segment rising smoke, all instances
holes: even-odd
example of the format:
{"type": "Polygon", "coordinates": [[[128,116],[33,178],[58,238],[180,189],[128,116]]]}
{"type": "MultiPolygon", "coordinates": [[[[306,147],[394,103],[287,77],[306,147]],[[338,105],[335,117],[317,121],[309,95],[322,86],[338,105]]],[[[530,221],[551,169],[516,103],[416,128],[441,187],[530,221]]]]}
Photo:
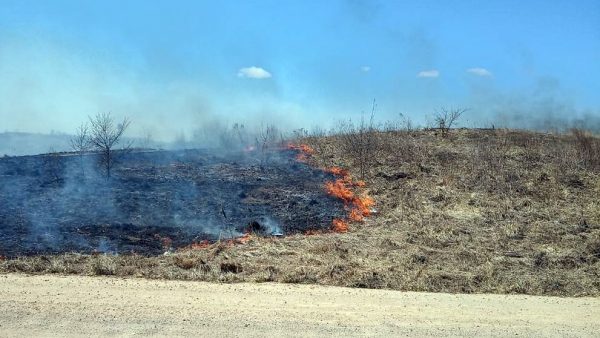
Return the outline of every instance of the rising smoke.
{"type": "Polygon", "coordinates": [[[475,126],[492,126],[510,128],[565,132],[572,128],[582,128],[596,133],[600,132],[600,110],[578,108],[574,101],[562,87],[558,79],[551,77],[538,77],[531,87],[522,89],[517,92],[510,92],[501,90],[488,81],[470,81],[470,104],[471,109],[469,118],[473,121],[475,126]]]}

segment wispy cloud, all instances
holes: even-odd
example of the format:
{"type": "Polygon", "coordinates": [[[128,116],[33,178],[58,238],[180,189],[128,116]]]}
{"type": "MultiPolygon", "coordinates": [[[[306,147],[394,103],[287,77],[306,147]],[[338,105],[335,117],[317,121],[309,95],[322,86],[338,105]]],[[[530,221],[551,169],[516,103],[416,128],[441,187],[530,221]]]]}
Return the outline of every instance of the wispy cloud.
{"type": "Polygon", "coordinates": [[[371,68],[370,66],[365,66],[367,65],[363,66],[360,68],[362,72],[368,72],[372,69],[371,68]]]}
{"type": "Polygon", "coordinates": [[[237,76],[241,78],[263,79],[272,77],[271,73],[260,67],[252,66],[251,67],[247,67],[239,69],[237,76]]]}
{"type": "Polygon", "coordinates": [[[467,69],[467,72],[474,75],[479,76],[485,77],[489,77],[493,76],[493,74],[485,68],[476,67],[474,68],[467,69]]]}
{"type": "Polygon", "coordinates": [[[426,70],[422,71],[417,74],[417,77],[422,78],[436,78],[438,77],[440,73],[439,71],[434,69],[435,70],[426,70]]]}

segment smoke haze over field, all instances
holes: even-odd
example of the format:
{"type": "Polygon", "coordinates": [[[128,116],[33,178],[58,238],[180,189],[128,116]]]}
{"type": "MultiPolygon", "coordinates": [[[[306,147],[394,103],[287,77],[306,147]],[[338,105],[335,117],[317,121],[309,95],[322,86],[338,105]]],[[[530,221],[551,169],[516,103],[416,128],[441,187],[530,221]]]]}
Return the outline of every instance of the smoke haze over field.
{"type": "Polygon", "coordinates": [[[198,129],[241,122],[250,128],[273,123],[284,129],[332,126],[337,119],[355,118],[368,109],[373,97],[378,101],[377,120],[396,119],[400,112],[422,126],[429,116],[439,106],[458,106],[471,108],[461,125],[501,125],[542,129],[551,124],[575,123],[579,120],[593,121],[590,126],[597,126],[600,113],[600,4],[596,1],[529,1],[493,1],[475,6],[469,1],[447,4],[436,1],[398,2],[352,0],[326,1],[259,2],[137,1],[6,1],[0,7],[0,133],[5,131],[70,133],[91,115],[108,111],[118,118],[129,116],[133,122],[128,134],[135,138],[150,134],[155,140],[167,142],[192,137],[198,129]]]}

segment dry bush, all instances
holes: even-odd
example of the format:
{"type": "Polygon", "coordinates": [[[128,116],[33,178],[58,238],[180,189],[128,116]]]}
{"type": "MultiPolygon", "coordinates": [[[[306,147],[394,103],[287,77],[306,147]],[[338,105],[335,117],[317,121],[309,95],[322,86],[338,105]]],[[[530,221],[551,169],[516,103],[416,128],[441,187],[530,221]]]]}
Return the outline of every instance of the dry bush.
{"type": "Polygon", "coordinates": [[[366,122],[364,114],[361,117],[360,123],[356,124],[352,121],[340,121],[337,130],[337,136],[339,139],[342,152],[352,161],[354,167],[358,168],[359,178],[365,179],[367,172],[373,165],[377,155],[378,143],[378,131],[374,124],[374,117],[376,105],[374,100],[370,117],[366,122]]]}
{"type": "Polygon", "coordinates": [[[190,257],[176,256],[174,259],[174,264],[179,267],[186,270],[192,269],[203,263],[204,262],[194,257],[190,257]]]}
{"type": "Polygon", "coordinates": [[[91,151],[92,145],[89,128],[87,124],[83,123],[76,130],[75,134],[70,139],[70,143],[71,147],[78,155],[80,160],[81,174],[84,179],[85,173],[84,156],[86,152],[91,151]]]}
{"type": "Polygon", "coordinates": [[[115,275],[117,268],[116,260],[113,257],[105,255],[97,255],[93,256],[93,260],[89,266],[89,273],[93,275],[115,275]]]}
{"type": "Polygon", "coordinates": [[[574,128],[575,129],[570,130],[574,137],[575,146],[577,153],[579,162],[582,166],[591,170],[596,170],[600,169],[600,139],[583,130],[574,128]]]}
{"type": "Polygon", "coordinates": [[[174,143],[179,147],[187,147],[192,146],[202,148],[209,148],[214,147],[229,150],[237,150],[242,149],[250,145],[254,142],[253,136],[254,138],[253,132],[242,123],[225,124],[219,121],[207,121],[201,126],[194,130],[192,136],[192,142],[188,143],[185,139],[184,135],[179,136],[182,138],[174,143]]]}
{"type": "Polygon", "coordinates": [[[466,110],[467,109],[461,108],[452,108],[448,109],[448,108],[443,107],[435,112],[434,116],[434,120],[436,127],[440,129],[443,137],[448,136],[450,129],[455,125],[457,121],[466,110]]]}
{"type": "Polygon", "coordinates": [[[274,125],[268,125],[265,126],[261,125],[255,136],[256,149],[260,150],[261,154],[261,162],[266,165],[270,160],[269,156],[273,154],[268,150],[272,150],[274,148],[283,146],[284,141],[284,137],[282,132],[274,125]]]}

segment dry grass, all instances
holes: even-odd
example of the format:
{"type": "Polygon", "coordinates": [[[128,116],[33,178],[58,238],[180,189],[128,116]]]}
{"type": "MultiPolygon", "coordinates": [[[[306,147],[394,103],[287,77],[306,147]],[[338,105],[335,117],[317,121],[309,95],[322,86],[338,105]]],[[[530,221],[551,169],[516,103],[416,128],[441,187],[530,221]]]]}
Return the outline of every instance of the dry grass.
{"type": "MultiPolygon", "coordinates": [[[[228,282],[253,281],[257,282],[312,283],[344,286],[437,292],[518,293],[567,296],[600,295],[600,169],[590,165],[589,152],[582,152],[576,135],[554,135],[517,131],[493,130],[457,130],[442,138],[435,131],[377,132],[376,162],[365,173],[370,194],[376,199],[378,213],[364,222],[354,224],[346,234],[296,235],[283,238],[254,238],[244,245],[228,246],[219,242],[203,250],[183,251],[158,257],[67,254],[13,259],[0,262],[0,271],[11,272],[107,275],[228,282]]],[[[316,166],[340,165],[350,167],[353,161],[340,151],[340,138],[334,137],[305,138],[318,152],[310,161],[316,166]]]]}

